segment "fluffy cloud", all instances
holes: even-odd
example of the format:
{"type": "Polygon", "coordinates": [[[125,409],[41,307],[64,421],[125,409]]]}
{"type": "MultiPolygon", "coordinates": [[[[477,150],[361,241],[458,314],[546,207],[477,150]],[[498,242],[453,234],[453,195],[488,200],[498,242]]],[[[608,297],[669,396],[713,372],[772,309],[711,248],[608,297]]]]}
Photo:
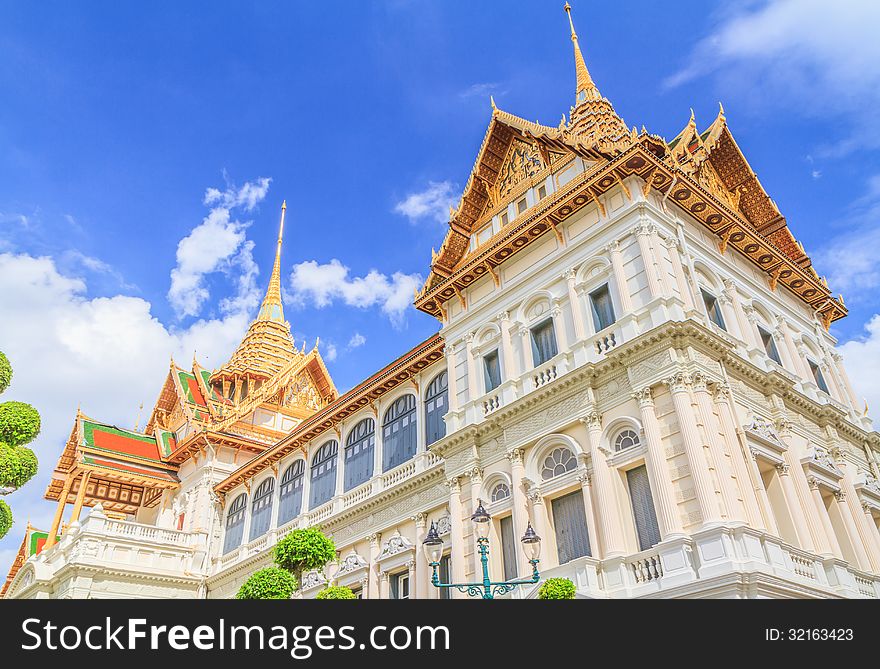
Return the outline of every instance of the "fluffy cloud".
{"type": "Polygon", "coordinates": [[[350,270],[337,259],[333,259],[328,263],[320,264],[313,260],[294,265],[290,279],[290,294],[294,303],[301,305],[310,303],[319,308],[328,306],[340,299],[345,305],[363,308],[377,306],[389,317],[394,325],[401,326],[405,311],[411,304],[414,292],[421,284],[421,277],[417,274],[405,274],[397,271],[390,277],[373,269],[364,277],[349,277],[350,270]]]}
{"type": "Polygon", "coordinates": [[[362,335],[358,332],[355,332],[350,339],[347,346],[348,349],[351,350],[358,348],[362,346],[366,343],[366,337],[362,335]]]}
{"type": "Polygon", "coordinates": [[[880,3],[861,0],[839,0],[831,4],[824,0],[773,0],[769,2],[740,4],[724,10],[714,31],[694,47],[685,66],[666,81],[667,85],[675,86],[709,74],[718,74],[727,91],[734,87],[744,92],[743,98],[762,104],[775,104],[788,113],[820,116],[835,115],[843,121],[850,135],[833,147],[825,147],[825,152],[841,154],[859,146],[879,146],[880,136],[876,132],[875,110],[880,102],[880,43],[875,34],[880,18],[880,3]],[[754,81],[763,82],[759,90],[755,90],[754,81]],[[759,91],[773,91],[773,95],[764,95],[759,91]]]}
{"type": "Polygon", "coordinates": [[[839,352],[844,356],[845,366],[856,393],[866,398],[871,409],[871,416],[877,416],[880,409],[880,314],[875,314],[865,327],[865,335],[850,341],[838,347],[839,352]]]}
{"type": "Polygon", "coordinates": [[[204,204],[211,206],[218,206],[228,209],[241,207],[250,212],[267,196],[271,178],[259,178],[238,187],[229,184],[223,192],[216,188],[207,188],[204,198],[204,204]]]}
{"type": "Polygon", "coordinates": [[[450,181],[435,182],[431,181],[425,189],[419,192],[411,193],[395,205],[394,211],[406,217],[412,222],[417,222],[427,217],[441,223],[447,222],[449,215],[449,208],[455,204],[457,187],[450,181]]]}
{"type": "Polygon", "coordinates": [[[62,447],[68,436],[78,402],[94,418],[124,426],[133,427],[139,403],[144,402],[144,415],[155,400],[167,370],[171,353],[182,363],[189,363],[195,349],[206,368],[220,365],[240,341],[250,320],[245,312],[232,313],[221,319],[196,321],[184,329],[169,329],[152,315],[150,303],[140,298],[121,295],[89,299],[84,278],[62,274],[53,258],[0,253],[0,346],[15,367],[12,386],[1,398],[31,402],[41,412],[43,429],[34,446],[41,463],[38,477],[9,499],[16,514],[16,527],[0,544],[0,569],[6,569],[28,518],[37,526],[48,527],[54,506],[40,500],[62,447]]]}

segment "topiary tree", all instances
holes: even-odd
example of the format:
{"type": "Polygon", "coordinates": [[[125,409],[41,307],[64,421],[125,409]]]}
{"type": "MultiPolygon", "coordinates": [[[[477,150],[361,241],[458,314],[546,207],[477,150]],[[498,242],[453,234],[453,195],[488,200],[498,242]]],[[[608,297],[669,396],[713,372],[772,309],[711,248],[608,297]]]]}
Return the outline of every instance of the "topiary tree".
{"type": "MultiPolygon", "coordinates": [[[[24,445],[31,442],[40,432],[40,415],[34,407],[22,402],[10,401],[0,404],[0,495],[12,493],[33,477],[37,473],[38,463],[35,453],[24,445]]],[[[0,351],[0,393],[4,392],[10,384],[13,375],[11,366],[6,356],[0,351]]],[[[0,501],[0,538],[6,535],[13,522],[10,507],[4,502],[0,501]]]]}
{"type": "Polygon", "coordinates": [[[276,567],[270,567],[258,571],[251,575],[238,591],[235,598],[243,600],[266,599],[290,599],[297,587],[294,577],[289,571],[276,567]]]}
{"type": "Polygon", "coordinates": [[[0,538],[2,538],[10,529],[13,523],[12,513],[10,508],[6,502],[0,499],[0,538]]]}
{"type": "Polygon", "coordinates": [[[329,562],[336,558],[336,552],[334,542],[329,538],[317,527],[293,530],[277,543],[274,549],[274,559],[277,566],[292,573],[296,581],[297,588],[302,588],[302,574],[307,571],[321,569],[329,562]]]}
{"type": "Polygon", "coordinates": [[[575,595],[576,589],[574,584],[570,579],[555,577],[546,580],[540,587],[538,595],[538,599],[575,599],[575,595]]]}
{"type": "Polygon", "coordinates": [[[329,586],[317,594],[316,599],[356,599],[355,595],[351,589],[345,586],[329,586]]]}

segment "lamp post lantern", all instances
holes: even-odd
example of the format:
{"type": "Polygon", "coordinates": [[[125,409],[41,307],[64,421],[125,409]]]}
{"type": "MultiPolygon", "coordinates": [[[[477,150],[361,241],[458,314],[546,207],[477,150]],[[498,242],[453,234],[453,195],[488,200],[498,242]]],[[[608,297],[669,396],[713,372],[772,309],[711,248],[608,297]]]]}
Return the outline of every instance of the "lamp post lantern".
{"type": "Polygon", "coordinates": [[[423,548],[427,560],[433,571],[431,581],[436,588],[454,588],[471,596],[486,599],[494,599],[496,595],[506,594],[518,586],[537,583],[540,577],[537,566],[539,562],[541,539],[534,531],[530,522],[521,540],[522,548],[532,568],[532,576],[528,578],[497,582],[490,579],[488,567],[489,545],[488,536],[491,522],[491,518],[482,505],[482,501],[478,499],[478,506],[471,518],[474,526],[482,568],[482,581],[471,583],[442,583],[439,578],[438,569],[443,552],[443,543],[433,522],[423,542],[423,548]]]}

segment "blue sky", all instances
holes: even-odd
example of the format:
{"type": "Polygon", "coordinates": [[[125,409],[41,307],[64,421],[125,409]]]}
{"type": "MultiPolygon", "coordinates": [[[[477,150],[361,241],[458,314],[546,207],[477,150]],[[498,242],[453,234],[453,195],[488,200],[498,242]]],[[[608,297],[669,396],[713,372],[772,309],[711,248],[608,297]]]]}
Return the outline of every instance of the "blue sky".
{"type": "MultiPolygon", "coordinates": [[[[286,315],[299,342],[320,340],[338,388],[345,390],[436,330],[437,322],[407,306],[445,232],[445,213],[466,181],[490,116],[489,95],[506,111],[555,126],[574,100],[574,70],[567,21],[560,2],[393,2],[130,3],[5,3],[0,9],[0,348],[11,357],[18,376],[4,398],[31,401],[44,412],[44,432],[35,445],[43,465],[38,479],[11,498],[19,524],[0,545],[0,569],[10,560],[27,518],[46,525],[52,504],[38,502],[79,403],[92,416],[130,426],[153,404],[171,354],[186,364],[195,350],[205,366],[218,366],[240,338],[269,279],[281,199],[289,202],[284,251],[286,315]]],[[[722,99],[731,129],[759,177],[835,291],[843,292],[852,315],[835,326],[859,391],[880,404],[880,313],[879,284],[880,141],[875,129],[880,93],[880,42],[872,34],[880,9],[865,2],[838,2],[833,14],[818,0],[730,3],[692,2],[625,2],[609,7],[577,0],[573,12],[587,63],[598,85],[626,121],[671,139],[686,124],[691,106],[701,129],[713,120],[722,99]]]]}

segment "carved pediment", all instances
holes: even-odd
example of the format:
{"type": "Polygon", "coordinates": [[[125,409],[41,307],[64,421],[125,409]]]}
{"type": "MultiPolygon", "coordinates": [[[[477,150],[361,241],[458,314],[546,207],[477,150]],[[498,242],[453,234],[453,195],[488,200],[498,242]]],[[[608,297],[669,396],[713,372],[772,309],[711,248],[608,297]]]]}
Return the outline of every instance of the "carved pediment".
{"type": "Polygon", "coordinates": [[[539,172],[544,168],[544,164],[536,146],[518,138],[513,141],[502,163],[497,180],[497,191],[499,200],[504,198],[517,186],[539,172]]]}

